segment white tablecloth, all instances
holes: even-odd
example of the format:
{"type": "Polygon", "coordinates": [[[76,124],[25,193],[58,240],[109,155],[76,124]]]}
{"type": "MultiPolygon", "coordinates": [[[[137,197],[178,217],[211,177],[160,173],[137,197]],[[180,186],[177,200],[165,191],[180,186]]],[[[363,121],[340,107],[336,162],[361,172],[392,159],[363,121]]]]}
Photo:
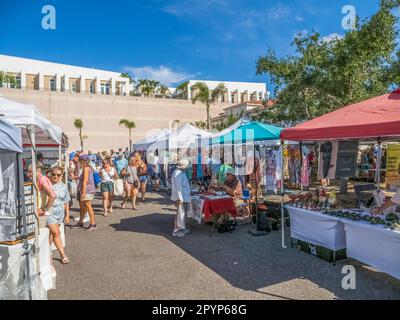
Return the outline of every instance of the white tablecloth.
{"type": "MultiPolygon", "coordinates": [[[[49,231],[46,227],[40,230],[39,241],[39,252],[38,259],[34,258],[32,261],[36,274],[38,271],[38,265],[40,270],[40,277],[43,287],[46,291],[52,289],[53,287],[56,274],[54,269],[51,264],[51,253],[49,243],[49,231]]],[[[15,245],[0,245],[0,280],[9,271],[14,278],[15,283],[17,283],[20,276],[20,268],[17,264],[25,263],[21,257],[24,251],[22,242],[15,245]]],[[[35,239],[30,239],[28,244],[33,244],[35,239]]]]}
{"type": "Polygon", "coordinates": [[[355,222],[348,220],[343,220],[345,227],[347,247],[347,256],[353,258],[369,265],[398,279],[400,279],[400,232],[388,229],[378,225],[373,225],[366,223],[355,222]]]}
{"type": "Polygon", "coordinates": [[[346,248],[346,238],[344,229],[344,225],[339,218],[325,215],[321,213],[309,210],[297,208],[292,206],[286,206],[290,214],[291,236],[293,238],[318,245],[335,251],[346,248]]]}

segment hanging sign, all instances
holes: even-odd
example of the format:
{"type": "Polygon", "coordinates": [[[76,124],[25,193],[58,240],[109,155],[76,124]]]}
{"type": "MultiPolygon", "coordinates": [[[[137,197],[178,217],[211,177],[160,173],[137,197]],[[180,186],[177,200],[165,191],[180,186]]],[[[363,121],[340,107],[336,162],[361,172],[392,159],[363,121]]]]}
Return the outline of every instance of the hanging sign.
{"type": "Polygon", "coordinates": [[[400,145],[388,145],[387,154],[387,162],[386,166],[387,170],[386,177],[386,183],[391,185],[391,187],[400,187],[400,145]]]}

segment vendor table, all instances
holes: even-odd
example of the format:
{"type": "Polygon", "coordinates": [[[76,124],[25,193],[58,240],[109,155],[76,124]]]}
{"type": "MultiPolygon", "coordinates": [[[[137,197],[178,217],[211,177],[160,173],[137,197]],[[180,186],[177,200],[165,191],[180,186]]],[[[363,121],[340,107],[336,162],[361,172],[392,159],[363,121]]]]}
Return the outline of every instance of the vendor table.
{"type": "Polygon", "coordinates": [[[303,241],[322,246],[331,250],[336,251],[346,248],[346,237],[343,223],[342,223],[340,218],[325,215],[319,212],[299,208],[288,205],[285,207],[288,209],[290,217],[291,233],[291,237],[303,241]]]}
{"type": "MultiPolygon", "coordinates": [[[[51,250],[49,244],[49,230],[46,228],[41,228],[39,236],[39,258],[37,262],[36,258],[32,260],[35,272],[38,272],[37,267],[38,267],[37,263],[38,261],[40,272],[40,277],[43,287],[46,291],[52,289],[54,285],[53,281],[56,275],[55,271],[51,263],[51,250]]],[[[26,262],[21,257],[24,252],[23,243],[19,243],[14,245],[0,245],[0,279],[9,272],[10,280],[13,276],[16,283],[20,276],[20,271],[22,266],[17,265],[26,262]]],[[[34,239],[30,239],[29,244],[34,244],[34,239]]]]}
{"type": "Polygon", "coordinates": [[[237,213],[234,201],[232,197],[228,196],[215,196],[198,194],[191,196],[191,203],[189,217],[191,217],[200,223],[204,214],[204,221],[207,222],[211,221],[212,217],[216,215],[220,215],[225,213],[229,213],[232,217],[236,217],[237,213]]]}
{"type": "Polygon", "coordinates": [[[391,230],[380,225],[374,225],[364,222],[356,222],[343,219],[343,222],[345,226],[347,249],[347,256],[369,265],[398,279],[400,279],[400,231],[391,230]]]}

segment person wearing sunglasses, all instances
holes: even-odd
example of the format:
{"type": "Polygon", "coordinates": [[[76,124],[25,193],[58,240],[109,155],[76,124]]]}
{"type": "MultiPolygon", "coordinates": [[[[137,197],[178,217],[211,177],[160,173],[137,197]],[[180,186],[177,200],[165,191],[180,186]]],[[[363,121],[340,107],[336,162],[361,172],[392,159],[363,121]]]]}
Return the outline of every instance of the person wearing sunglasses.
{"type": "Polygon", "coordinates": [[[60,235],[60,225],[64,223],[69,224],[69,205],[70,197],[69,192],[67,186],[62,181],[63,173],[63,169],[60,167],[54,167],[51,172],[51,177],[52,187],[54,192],[56,196],[55,200],[52,206],[49,211],[49,215],[47,218],[47,225],[50,231],[50,245],[54,242],[55,245],[60,254],[62,264],[67,264],[70,262],[64,251],[64,250],[60,235]]]}

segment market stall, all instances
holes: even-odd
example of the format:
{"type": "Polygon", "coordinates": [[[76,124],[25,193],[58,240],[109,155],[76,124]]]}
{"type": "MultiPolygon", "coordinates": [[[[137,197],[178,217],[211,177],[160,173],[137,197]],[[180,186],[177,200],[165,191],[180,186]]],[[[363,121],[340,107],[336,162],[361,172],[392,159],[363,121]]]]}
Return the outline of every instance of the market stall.
{"type": "MultiPolygon", "coordinates": [[[[55,146],[59,148],[59,160],[61,164],[62,147],[68,145],[68,138],[62,133],[61,129],[55,126],[39,112],[34,105],[24,104],[9,100],[0,95],[0,112],[7,121],[21,129],[22,135],[22,146],[31,148],[31,157],[32,171],[36,173],[36,161],[37,157],[36,146],[55,146]]],[[[35,238],[34,253],[40,252],[40,234],[42,231],[38,228],[44,227],[46,217],[40,217],[40,221],[35,220],[35,224],[30,233],[34,232],[35,238]]],[[[37,186],[36,176],[34,173],[32,184],[24,187],[30,188],[29,199],[32,200],[32,215],[37,216],[38,201],[36,192],[37,186]]],[[[25,194],[27,190],[24,190],[21,195],[25,194]]]]}
{"type": "Polygon", "coordinates": [[[171,131],[170,129],[163,129],[159,130],[158,129],[150,131],[146,138],[143,139],[138,141],[133,144],[133,150],[144,151],[146,151],[150,145],[160,140],[164,140],[165,138],[171,131]]]}
{"type": "MultiPolygon", "coordinates": [[[[382,142],[386,140],[395,141],[400,138],[400,90],[351,105],[304,123],[293,128],[282,130],[281,139],[295,141],[316,142],[319,150],[319,167],[318,178],[323,179],[347,179],[355,176],[358,146],[360,142],[371,142],[377,144],[376,188],[374,194],[375,203],[380,203],[380,185],[381,151],[382,142]]],[[[347,256],[357,259],[393,276],[398,277],[398,273],[394,272],[394,268],[399,267],[392,261],[400,261],[400,248],[398,224],[388,221],[389,213],[379,218],[373,217],[369,210],[364,208],[360,210],[354,209],[347,211],[338,210],[335,204],[330,205],[328,200],[323,204],[297,199],[292,202],[297,207],[305,209],[303,219],[297,224],[291,224],[292,237],[298,236],[296,230],[308,214],[316,216],[316,210],[321,212],[330,219],[334,216],[339,218],[344,225],[344,233],[346,237],[347,256]],[[371,238],[377,242],[372,246],[371,238]],[[365,244],[370,242],[370,246],[365,244]]],[[[307,239],[316,242],[315,235],[321,230],[308,230],[307,239]]]]}

